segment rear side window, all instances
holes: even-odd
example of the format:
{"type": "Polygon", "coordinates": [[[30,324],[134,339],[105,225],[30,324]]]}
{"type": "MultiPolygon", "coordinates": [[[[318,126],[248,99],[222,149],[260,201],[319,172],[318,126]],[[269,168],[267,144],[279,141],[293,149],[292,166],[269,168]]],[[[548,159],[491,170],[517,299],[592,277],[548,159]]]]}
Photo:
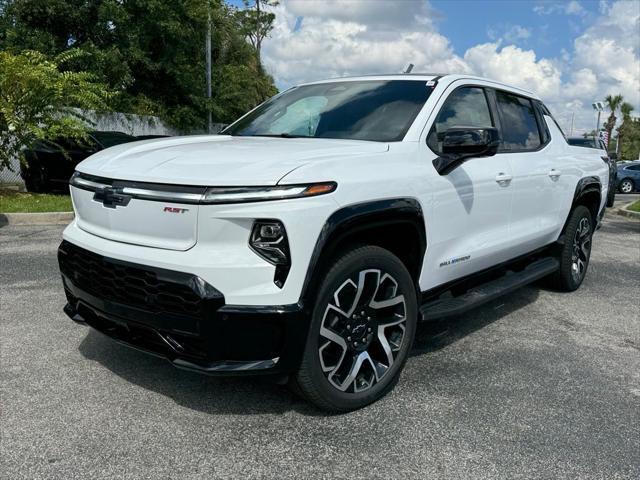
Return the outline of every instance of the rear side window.
{"type": "Polygon", "coordinates": [[[633,165],[625,168],[628,170],[640,171],[640,165],[633,165]]]}
{"type": "Polygon", "coordinates": [[[502,151],[529,151],[538,149],[542,145],[541,137],[532,102],[526,98],[501,91],[496,91],[497,106],[500,113],[501,118],[503,142],[502,151]]]}
{"type": "Polygon", "coordinates": [[[564,138],[567,141],[567,137],[555,118],[551,113],[547,107],[542,102],[538,101],[536,101],[537,104],[543,116],[549,116],[554,122],[556,126],[564,138]]]}
{"type": "Polygon", "coordinates": [[[428,145],[435,153],[440,153],[445,131],[454,127],[490,127],[494,126],[485,94],[484,89],[477,87],[462,87],[454,91],[446,100],[438,114],[427,138],[428,145]]]}

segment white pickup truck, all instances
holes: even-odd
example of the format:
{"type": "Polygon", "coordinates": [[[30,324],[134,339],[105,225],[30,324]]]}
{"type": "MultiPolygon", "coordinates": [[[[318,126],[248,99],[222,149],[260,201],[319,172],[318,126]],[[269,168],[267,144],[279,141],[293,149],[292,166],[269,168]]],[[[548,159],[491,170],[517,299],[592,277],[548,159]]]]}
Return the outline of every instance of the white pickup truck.
{"type": "Polygon", "coordinates": [[[219,135],[159,139],[120,145],[99,152],[79,164],[70,184],[76,217],[65,231],[58,255],[70,317],[119,341],[165,357],[178,367],[216,375],[264,374],[292,384],[295,389],[324,410],[343,411],[359,408],[383,396],[396,383],[412,345],[417,323],[454,316],[523,285],[547,276],[561,291],[577,290],[587,273],[593,234],[603,216],[608,187],[608,167],[598,150],[570,146],[543,102],[533,93],[490,80],[462,75],[418,75],[412,74],[335,79],[297,86],[277,95],[236,121],[219,135]]]}

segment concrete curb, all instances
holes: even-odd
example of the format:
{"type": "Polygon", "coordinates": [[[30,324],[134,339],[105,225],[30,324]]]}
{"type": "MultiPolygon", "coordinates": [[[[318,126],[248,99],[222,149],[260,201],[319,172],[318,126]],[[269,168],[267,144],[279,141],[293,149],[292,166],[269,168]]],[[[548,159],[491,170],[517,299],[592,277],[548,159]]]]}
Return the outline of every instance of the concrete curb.
{"type": "Polygon", "coordinates": [[[9,225],[60,225],[69,224],[74,218],[74,212],[44,212],[42,213],[0,213],[0,226],[9,225]]]}
{"type": "Polygon", "coordinates": [[[620,215],[635,219],[640,220],[640,212],[636,212],[626,209],[635,202],[631,202],[627,204],[626,204],[619,208],[618,207],[617,213],[620,215]]]}

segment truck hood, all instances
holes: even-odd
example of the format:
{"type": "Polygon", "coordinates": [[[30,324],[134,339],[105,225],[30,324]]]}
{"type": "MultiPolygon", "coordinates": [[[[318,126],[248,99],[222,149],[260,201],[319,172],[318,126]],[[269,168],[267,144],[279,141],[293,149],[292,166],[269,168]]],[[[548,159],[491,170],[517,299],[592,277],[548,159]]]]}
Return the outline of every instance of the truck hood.
{"type": "MultiPolygon", "coordinates": [[[[244,137],[220,135],[204,135],[166,138],[135,142],[112,147],[96,153],[79,164],[77,170],[83,173],[108,178],[170,184],[212,186],[243,186],[274,185],[288,173],[309,162],[383,152],[388,150],[388,144],[384,143],[352,140],[309,138],[244,137]]],[[[328,177],[317,180],[332,180],[328,177]]]]}

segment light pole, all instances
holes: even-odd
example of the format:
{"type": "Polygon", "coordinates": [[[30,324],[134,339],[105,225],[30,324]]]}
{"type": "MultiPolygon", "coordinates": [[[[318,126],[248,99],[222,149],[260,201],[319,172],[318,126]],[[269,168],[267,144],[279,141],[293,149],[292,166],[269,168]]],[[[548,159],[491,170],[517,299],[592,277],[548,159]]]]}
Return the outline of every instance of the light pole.
{"type": "Polygon", "coordinates": [[[575,112],[572,112],[571,123],[570,133],[570,137],[574,136],[573,135],[574,123],[575,112]]]}
{"type": "Polygon", "coordinates": [[[211,70],[211,32],[211,7],[210,2],[207,2],[207,11],[208,15],[207,20],[206,51],[205,53],[206,57],[206,86],[208,102],[207,108],[208,116],[207,131],[210,135],[212,132],[212,115],[210,102],[211,102],[212,93],[211,70]]]}
{"type": "Polygon", "coordinates": [[[604,103],[600,101],[597,101],[593,103],[592,104],[593,109],[597,111],[598,113],[596,127],[595,134],[597,138],[599,135],[600,120],[601,114],[604,110],[604,103]]]}

